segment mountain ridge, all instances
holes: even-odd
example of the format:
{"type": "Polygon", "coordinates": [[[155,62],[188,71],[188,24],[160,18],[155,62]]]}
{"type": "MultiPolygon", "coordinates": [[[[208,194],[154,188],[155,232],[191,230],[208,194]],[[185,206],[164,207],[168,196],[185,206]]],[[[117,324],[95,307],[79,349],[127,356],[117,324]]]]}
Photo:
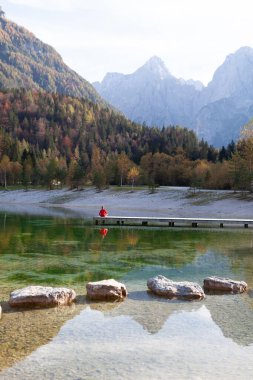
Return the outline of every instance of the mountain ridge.
{"type": "Polygon", "coordinates": [[[233,139],[238,139],[241,127],[253,116],[253,49],[246,46],[227,56],[223,64],[219,66],[215,72],[211,81],[205,86],[199,81],[182,79],[174,77],[166,67],[161,59],[157,57],[153,57],[133,73],[126,75],[119,73],[107,74],[101,83],[94,83],[94,86],[103,98],[110,102],[132,120],[149,125],[155,124],[159,126],[177,124],[194,130],[200,138],[206,139],[211,143],[217,146],[225,145],[233,139]],[[158,76],[162,66],[162,76],[158,76]]]}
{"type": "Polygon", "coordinates": [[[5,18],[4,13],[0,12],[0,87],[1,89],[22,87],[28,89],[44,90],[50,92],[57,92],[61,94],[85,98],[91,101],[105,103],[90,83],[83,78],[71,69],[63,62],[62,58],[53,47],[42,42],[32,33],[23,27],[5,18]]]}

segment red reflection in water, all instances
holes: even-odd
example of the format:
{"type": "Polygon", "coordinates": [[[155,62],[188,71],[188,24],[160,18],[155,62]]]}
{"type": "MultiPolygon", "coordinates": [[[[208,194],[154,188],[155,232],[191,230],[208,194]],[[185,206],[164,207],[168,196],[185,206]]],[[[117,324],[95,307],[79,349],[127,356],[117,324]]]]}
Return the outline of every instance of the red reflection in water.
{"type": "Polygon", "coordinates": [[[108,229],[107,228],[103,228],[99,230],[99,232],[103,239],[104,239],[108,232],[108,229]]]}

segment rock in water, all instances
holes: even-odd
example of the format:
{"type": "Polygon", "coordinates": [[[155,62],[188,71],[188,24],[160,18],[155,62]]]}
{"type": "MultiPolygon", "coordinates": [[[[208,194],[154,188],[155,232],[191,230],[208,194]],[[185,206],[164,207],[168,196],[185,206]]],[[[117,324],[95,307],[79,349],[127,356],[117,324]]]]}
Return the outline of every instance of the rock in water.
{"type": "Polygon", "coordinates": [[[156,277],[148,279],[147,285],[151,292],[157,295],[171,299],[174,298],[181,298],[190,300],[195,299],[201,299],[205,298],[204,292],[200,285],[196,283],[186,281],[180,282],[174,282],[161,275],[156,276],[156,277]]]}
{"type": "Polygon", "coordinates": [[[11,293],[9,302],[10,306],[21,307],[25,306],[25,307],[29,306],[49,307],[63,305],[69,305],[76,299],[76,294],[74,290],[66,288],[57,288],[38,286],[29,286],[22,289],[16,290],[11,293]]]}
{"type": "Polygon", "coordinates": [[[97,300],[116,301],[114,300],[122,301],[128,295],[127,290],[125,285],[112,279],[107,279],[109,280],[104,280],[96,282],[90,282],[86,285],[87,293],[87,297],[93,300],[97,300]]]}
{"type": "Polygon", "coordinates": [[[247,283],[243,281],[237,281],[226,278],[217,277],[215,276],[210,276],[212,277],[205,278],[204,281],[204,289],[207,290],[236,293],[242,293],[246,291],[247,289],[247,283]]]}

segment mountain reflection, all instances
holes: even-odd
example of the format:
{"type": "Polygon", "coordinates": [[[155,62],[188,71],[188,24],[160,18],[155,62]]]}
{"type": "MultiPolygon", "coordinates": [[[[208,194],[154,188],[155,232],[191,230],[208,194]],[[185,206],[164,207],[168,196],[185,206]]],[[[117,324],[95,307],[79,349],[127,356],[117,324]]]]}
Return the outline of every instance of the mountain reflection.
{"type": "MultiPolygon", "coordinates": [[[[159,378],[173,378],[183,378],[185,371],[197,372],[200,378],[205,377],[220,378],[221,374],[226,378],[250,378],[252,371],[252,363],[253,345],[244,348],[225,337],[219,326],[214,322],[208,308],[205,303],[182,303],[178,305],[165,302],[149,302],[144,316],[150,320],[145,325],[152,326],[156,318],[152,316],[163,314],[162,321],[158,321],[159,328],[155,334],[153,326],[152,334],[140,323],[135,320],[137,302],[129,300],[107,314],[87,307],[78,315],[64,325],[57,336],[48,344],[38,349],[24,360],[5,371],[0,375],[0,379],[17,379],[21,377],[27,379],[51,379],[53,374],[59,379],[94,378],[126,379],[133,378],[157,378],[156,373],[159,372],[159,378]],[[241,366],[241,362],[247,362],[247,366],[241,366]]],[[[144,309],[139,304],[138,309],[144,309]]]]}

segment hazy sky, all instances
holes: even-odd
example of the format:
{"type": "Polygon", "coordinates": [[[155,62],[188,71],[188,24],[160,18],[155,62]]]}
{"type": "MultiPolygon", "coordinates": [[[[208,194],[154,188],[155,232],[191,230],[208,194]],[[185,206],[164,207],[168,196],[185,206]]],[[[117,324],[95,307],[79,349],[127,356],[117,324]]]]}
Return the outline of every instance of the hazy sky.
{"type": "Polygon", "coordinates": [[[207,84],[211,79],[215,70],[224,60],[226,56],[242,46],[253,46],[252,22],[253,18],[253,0],[0,0],[1,5],[6,13],[6,17],[24,26],[35,34],[40,39],[56,48],[68,65],[89,81],[101,80],[107,72],[117,72],[130,73],[134,71],[152,56],[157,55],[164,61],[171,73],[177,77],[198,79],[207,84]]]}

